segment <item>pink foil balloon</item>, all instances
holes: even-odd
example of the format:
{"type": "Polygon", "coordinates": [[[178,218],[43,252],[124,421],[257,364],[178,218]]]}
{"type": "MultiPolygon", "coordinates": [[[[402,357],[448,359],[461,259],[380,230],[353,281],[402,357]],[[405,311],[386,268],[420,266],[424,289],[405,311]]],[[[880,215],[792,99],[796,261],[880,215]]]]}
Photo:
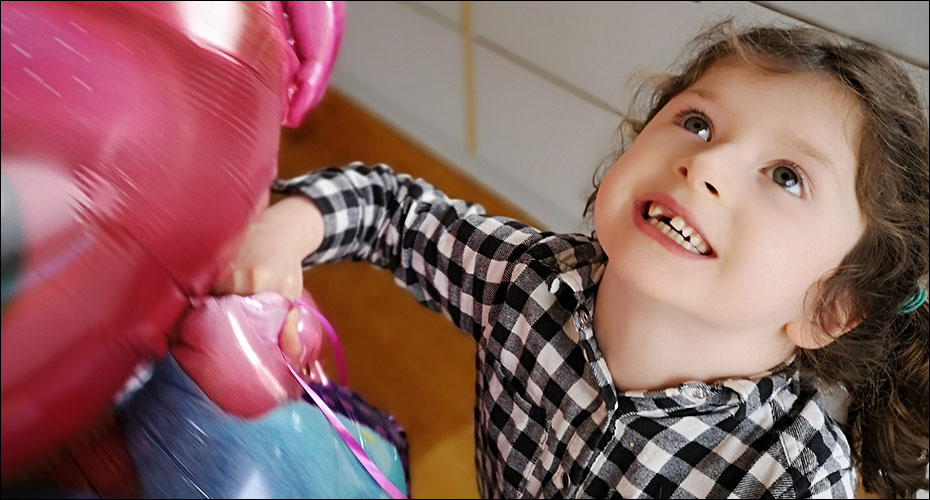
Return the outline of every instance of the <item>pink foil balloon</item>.
{"type": "Polygon", "coordinates": [[[283,24],[288,28],[289,37],[294,50],[295,59],[291,59],[291,75],[288,86],[289,109],[286,119],[287,126],[297,127],[307,111],[315,106],[322,98],[333,67],[341,40],[345,14],[344,4],[340,2],[322,2],[286,1],[274,4],[284,7],[276,11],[284,20],[283,24]]]}
{"type": "MultiPolygon", "coordinates": [[[[286,316],[291,307],[291,302],[275,292],[264,292],[248,297],[233,295],[205,298],[201,304],[186,315],[179,328],[179,339],[171,348],[171,353],[181,367],[220,408],[227,412],[245,417],[256,417],[286,402],[300,399],[302,389],[287,368],[279,346],[279,336],[286,316]]],[[[321,329],[317,320],[309,310],[298,306],[298,330],[303,350],[298,359],[289,360],[296,370],[309,374],[309,364],[318,358],[322,342],[321,329]]],[[[312,305],[312,300],[307,292],[303,292],[302,301],[312,305]]]]}
{"type": "Polygon", "coordinates": [[[281,123],[297,123],[323,92],[341,32],[342,5],[330,3],[294,8],[271,2],[126,2],[96,3],[2,2],[2,16],[2,173],[13,195],[22,235],[14,245],[20,254],[21,271],[2,315],[2,473],[23,470],[84,429],[102,413],[138,363],[166,354],[169,334],[192,299],[204,296],[233,256],[245,228],[268,204],[268,188],[275,175],[281,123]],[[300,38],[306,30],[332,44],[301,43],[300,38]]]}

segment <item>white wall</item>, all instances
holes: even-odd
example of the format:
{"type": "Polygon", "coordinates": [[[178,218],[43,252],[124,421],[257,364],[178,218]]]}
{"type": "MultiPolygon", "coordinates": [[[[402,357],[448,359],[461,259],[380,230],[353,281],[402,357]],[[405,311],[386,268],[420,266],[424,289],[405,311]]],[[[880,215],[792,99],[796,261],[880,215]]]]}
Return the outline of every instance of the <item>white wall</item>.
{"type": "Polygon", "coordinates": [[[631,94],[627,84],[635,73],[663,71],[704,23],[732,13],[741,19],[811,24],[868,41],[907,61],[927,96],[928,2],[471,2],[471,26],[473,31],[476,152],[467,151],[466,96],[461,2],[349,2],[344,40],[333,77],[333,85],[445,160],[536,217],[546,228],[561,231],[587,231],[581,215],[595,169],[613,147],[612,138],[631,94]]]}
{"type": "MultiPolygon", "coordinates": [[[[422,145],[532,215],[547,228],[559,231],[589,231],[581,216],[596,168],[613,148],[612,136],[631,96],[627,83],[633,75],[666,70],[685,43],[707,22],[734,13],[740,20],[808,24],[872,43],[904,61],[923,92],[925,104],[928,96],[928,2],[814,2],[776,1],[754,2],[471,2],[471,24],[473,35],[476,152],[467,150],[466,95],[461,2],[351,2],[348,6],[346,32],[331,84],[422,145]]],[[[917,495],[927,499],[926,490],[917,495]]]]}

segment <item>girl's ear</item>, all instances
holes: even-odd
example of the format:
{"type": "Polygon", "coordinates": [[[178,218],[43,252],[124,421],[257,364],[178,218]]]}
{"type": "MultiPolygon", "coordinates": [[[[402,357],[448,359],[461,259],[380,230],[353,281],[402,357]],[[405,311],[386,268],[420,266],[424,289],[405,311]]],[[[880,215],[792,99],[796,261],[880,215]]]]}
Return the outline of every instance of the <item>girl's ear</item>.
{"type": "Polygon", "coordinates": [[[796,318],[788,322],[785,326],[786,333],[793,343],[801,348],[812,350],[825,347],[846,333],[858,326],[864,318],[850,318],[851,309],[849,299],[838,300],[834,313],[828,320],[825,325],[821,325],[811,317],[810,312],[812,308],[807,304],[801,314],[796,318]]]}

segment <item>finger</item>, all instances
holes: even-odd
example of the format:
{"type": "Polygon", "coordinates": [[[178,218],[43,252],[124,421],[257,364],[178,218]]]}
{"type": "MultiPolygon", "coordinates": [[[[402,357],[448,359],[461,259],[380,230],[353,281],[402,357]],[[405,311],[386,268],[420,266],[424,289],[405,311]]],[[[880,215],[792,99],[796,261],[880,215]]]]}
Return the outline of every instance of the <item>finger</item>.
{"type": "Polygon", "coordinates": [[[211,291],[215,295],[224,295],[237,293],[237,289],[241,286],[239,284],[242,280],[241,275],[238,271],[234,271],[223,279],[215,283],[211,291]]]}
{"type": "Polygon", "coordinates": [[[211,293],[218,295],[226,294],[232,285],[235,272],[234,262],[231,262],[221,270],[221,272],[215,281],[211,289],[211,293]]]}
{"type": "Polygon", "coordinates": [[[299,272],[295,274],[289,274],[281,279],[281,292],[288,300],[295,301],[300,298],[303,288],[302,279],[302,274],[299,272]]]}
{"type": "Polygon", "coordinates": [[[293,307],[287,314],[282,332],[279,340],[279,344],[285,354],[288,358],[295,365],[299,363],[304,349],[300,341],[298,333],[298,307],[293,307]]]}
{"type": "Polygon", "coordinates": [[[289,300],[295,300],[291,297],[293,285],[289,277],[272,268],[264,267],[257,267],[248,272],[247,282],[235,292],[245,295],[250,294],[257,294],[263,292],[277,292],[289,300]]]}

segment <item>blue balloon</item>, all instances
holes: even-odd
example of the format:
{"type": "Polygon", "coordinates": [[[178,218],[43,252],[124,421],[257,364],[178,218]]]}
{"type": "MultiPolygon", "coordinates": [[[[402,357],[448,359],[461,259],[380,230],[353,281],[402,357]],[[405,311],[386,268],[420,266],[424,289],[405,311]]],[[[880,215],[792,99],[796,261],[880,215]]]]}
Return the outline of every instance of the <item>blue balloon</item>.
{"type": "MultiPolygon", "coordinates": [[[[122,403],[117,410],[140,481],[144,498],[224,498],[293,497],[330,498],[389,498],[359,462],[317,407],[306,401],[298,401],[277,408],[255,419],[247,419],[225,413],[209,399],[169,355],[164,361],[156,365],[152,378],[122,403]]],[[[369,406],[345,388],[316,386],[323,397],[333,403],[332,408],[385,476],[402,492],[407,492],[407,446],[405,436],[391,418],[369,406]]]]}

